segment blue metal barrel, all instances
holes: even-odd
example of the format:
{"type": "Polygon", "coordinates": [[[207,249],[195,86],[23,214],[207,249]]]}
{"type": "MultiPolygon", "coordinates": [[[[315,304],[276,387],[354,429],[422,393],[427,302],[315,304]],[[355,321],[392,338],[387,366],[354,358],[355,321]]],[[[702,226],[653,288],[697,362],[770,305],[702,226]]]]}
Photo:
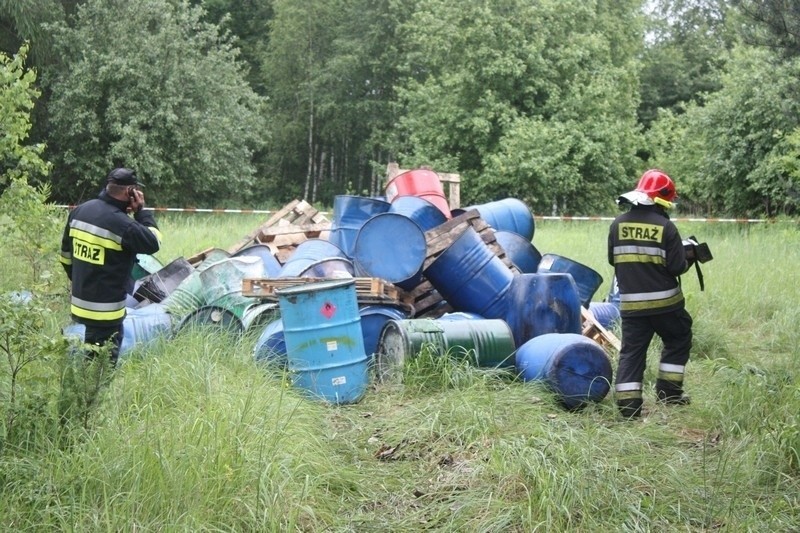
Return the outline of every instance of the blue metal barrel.
{"type": "Polygon", "coordinates": [[[507,231],[495,231],[495,239],[505,252],[510,261],[523,273],[535,273],[542,258],[541,254],[530,241],[515,232],[507,231]]]}
{"type": "Polygon", "coordinates": [[[566,273],[571,275],[576,283],[583,307],[588,307],[594,294],[601,285],[603,281],[602,276],[597,272],[589,267],[571,259],[559,255],[547,253],[543,255],[541,260],[537,269],[537,273],[566,273]]]}
{"type": "Polygon", "coordinates": [[[257,362],[274,364],[280,368],[286,368],[288,364],[288,358],[282,320],[279,318],[267,324],[263,329],[255,345],[254,352],[254,357],[257,362]]]}
{"type": "Polygon", "coordinates": [[[427,252],[427,246],[423,229],[413,220],[402,214],[388,212],[373,216],[359,230],[354,249],[354,259],[357,275],[380,278],[397,285],[406,290],[411,290],[422,281],[422,268],[427,252]]]}
{"type": "Polygon", "coordinates": [[[334,244],[324,239],[309,239],[299,244],[290,257],[286,260],[277,277],[281,278],[294,277],[327,278],[341,278],[352,277],[354,270],[352,262],[348,259],[343,250],[334,244]]]}
{"type": "Polygon", "coordinates": [[[515,343],[520,346],[532,338],[549,333],[581,333],[581,306],[577,288],[573,279],[567,274],[553,273],[551,274],[521,274],[515,277],[510,287],[508,312],[505,318],[514,333],[515,343]]]}
{"type": "Polygon", "coordinates": [[[385,305],[367,305],[359,309],[365,352],[372,362],[373,355],[377,352],[380,335],[386,323],[390,320],[400,320],[408,318],[408,312],[395,306],[385,305]]]}
{"type": "Polygon", "coordinates": [[[602,347],[594,341],[579,334],[559,333],[552,333],[539,336],[521,345],[516,354],[516,369],[524,381],[543,381],[557,394],[562,404],[569,409],[581,408],[590,402],[600,402],[609,392],[612,380],[612,368],[608,357],[602,347]]]}
{"type": "Polygon", "coordinates": [[[431,263],[425,271],[425,275],[454,310],[476,313],[487,318],[505,318],[508,303],[506,296],[514,276],[511,271],[487,246],[475,230],[468,226],[466,231],[460,236],[431,263]]]}
{"type": "MultiPolygon", "coordinates": [[[[123,322],[123,338],[120,348],[120,357],[127,355],[135,348],[144,346],[159,338],[167,338],[172,334],[174,327],[174,318],[162,304],[150,304],[136,309],[128,309],[123,322]]],[[[65,337],[73,337],[83,341],[85,334],[85,325],[73,322],[63,328],[62,332],[65,337]]]]}
{"type": "Polygon", "coordinates": [[[612,329],[620,322],[620,311],[618,305],[608,302],[590,302],[589,310],[600,325],[607,329],[612,329]]]}
{"type": "Polygon", "coordinates": [[[439,208],[426,199],[414,196],[399,196],[392,202],[388,212],[404,215],[417,223],[420,228],[425,231],[432,229],[447,221],[447,217],[442,212],[439,208]]]}
{"type": "Polygon", "coordinates": [[[501,200],[490,202],[469,207],[465,209],[477,209],[480,214],[481,218],[497,231],[510,231],[519,234],[530,242],[533,238],[535,229],[535,225],[533,216],[528,206],[520,200],[515,198],[507,198],[501,200]]]}
{"type": "Polygon", "coordinates": [[[239,257],[252,256],[261,258],[264,266],[263,277],[277,277],[278,274],[281,268],[281,264],[275,256],[269,246],[263,243],[259,243],[241,249],[235,252],[231,257],[239,257]]]}
{"type": "Polygon", "coordinates": [[[463,320],[480,320],[486,318],[476,313],[464,312],[457,311],[453,312],[445,313],[437,319],[445,321],[448,320],[452,321],[463,320]]]}
{"type": "Polygon", "coordinates": [[[355,281],[351,279],[313,282],[276,290],[283,323],[289,370],[293,375],[293,385],[307,392],[312,396],[334,404],[353,403],[359,401],[365,393],[368,383],[368,358],[365,352],[356,295],[355,281]]]}
{"type": "Polygon", "coordinates": [[[388,211],[391,204],[383,199],[369,197],[346,195],[338,195],[334,197],[333,218],[329,235],[329,241],[339,247],[348,258],[352,259],[355,242],[358,232],[362,225],[373,216],[388,211]]]}

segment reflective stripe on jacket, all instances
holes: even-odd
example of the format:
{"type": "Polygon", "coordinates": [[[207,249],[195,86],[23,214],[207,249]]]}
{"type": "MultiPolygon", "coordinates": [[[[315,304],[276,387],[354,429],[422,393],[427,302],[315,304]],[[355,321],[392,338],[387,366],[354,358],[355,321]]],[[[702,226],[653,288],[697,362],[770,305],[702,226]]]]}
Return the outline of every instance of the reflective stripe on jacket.
{"type": "Polygon", "coordinates": [[[688,269],[685,253],[678,230],[660,206],[632,206],[628,212],[617,217],[611,225],[608,237],[608,262],[614,266],[620,295],[620,316],[640,316],[664,313],[684,307],[684,299],[678,277],[688,269]]]}

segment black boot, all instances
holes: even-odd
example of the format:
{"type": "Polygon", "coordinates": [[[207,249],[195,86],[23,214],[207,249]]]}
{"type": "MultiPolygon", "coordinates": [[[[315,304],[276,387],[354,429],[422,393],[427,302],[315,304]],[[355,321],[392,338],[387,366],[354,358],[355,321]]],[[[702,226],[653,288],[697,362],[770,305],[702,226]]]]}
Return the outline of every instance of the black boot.
{"type": "Polygon", "coordinates": [[[658,379],[656,383],[656,395],[659,402],[668,405],[689,405],[691,402],[691,398],[683,394],[682,383],[673,382],[665,380],[658,379]]]}
{"type": "Polygon", "coordinates": [[[637,399],[625,399],[617,400],[617,406],[623,418],[630,420],[641,418],[643,399],[635,398],[637,399]]]}

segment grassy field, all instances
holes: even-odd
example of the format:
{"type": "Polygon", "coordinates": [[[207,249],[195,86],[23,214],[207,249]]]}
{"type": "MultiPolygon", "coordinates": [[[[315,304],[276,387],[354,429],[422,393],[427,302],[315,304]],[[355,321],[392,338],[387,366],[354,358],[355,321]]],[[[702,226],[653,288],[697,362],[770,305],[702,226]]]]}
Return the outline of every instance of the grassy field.
{"type": "MultiPolygon", "coordinates": [[[[365,398],[356,405],[333,407],[300,398],[279,372],[257,366],[252,357],[254,338],[237,339],[198,332],[163,340],[131,354],[114,374],[85,423],[63,426],[56,414],[66,386],[64,356],[47,358],[24,367],[18,376],[25,431],[0,436],[0,531],[422,531],[800,531],[800,391],[798,365],[800,230],[795,222],[758,225],[711,223],[678,224],[683,236],[692,234],[709,243],[716,259],[704,266],[706,290],[702,293],[692,270],[682,283],[695,324],[695,347],[687,371],[687,392],[694,398],[691,407],[669,408],[655,405],[652,390],[646,396],[646,417],[636,423],[619,420],[611,397],[580,412],[566,412],[541,385],[516,381],[510,375],[423,355],[407,368],[404,385],[371,384],[365,398]]],[[[172,215],[159,217],[166,243],[158,256],[163,263],[215,246],[227,248],[260,223],[256,215],[172,215]]],[[[606,280],[594,299],[605,296],[612,271],[605,261],[607,222],[545,222],[538,222],[533,242],[540,252],[567,256],[598,270],[606,280]]],[[[65,276],[54,270],[41,336],[55,340],[67,319],[65,276]]],[[[3,291],[26,289],[23,267],[9,254],[3,254],[3,291]]],[[[0,414],[8,421],[10,369],[0,358],[0,414]]],[[[659,345],[651,346],[646,382],[654,383],[659,345]]]]}

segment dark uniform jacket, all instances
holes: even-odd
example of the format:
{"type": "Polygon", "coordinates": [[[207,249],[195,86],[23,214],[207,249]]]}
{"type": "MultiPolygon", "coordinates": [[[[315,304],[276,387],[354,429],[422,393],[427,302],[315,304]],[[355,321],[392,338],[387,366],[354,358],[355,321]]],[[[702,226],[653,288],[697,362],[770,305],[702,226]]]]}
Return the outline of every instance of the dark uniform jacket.
{"type": "Polygon", "coordinates": [[[152,213],[141,209],[132,219],[126,212],[129,203],[113,199],[104,189],[98,197],[81,204],[70,213],[62,240],[60,260],[72,282],[71,299],[71,313],[74,320],[87,325],[102,327],[117,325],[124,320],[126,295],[131,291],[133,284],[131,273],[137,254],[152,254],[158,251],[160,246],[160,235],[152,213]]]}
{"type": "Polygon", "coordinates": [[[640,316],[660,314],[683,308],[685,303],[678,277],[689,268],[679,232],[661,206],[634,206],[627,212],[617,217],[611,225],[608,238],[608,262],[614,266],[620,294],[620,316],[640,316]]]}

